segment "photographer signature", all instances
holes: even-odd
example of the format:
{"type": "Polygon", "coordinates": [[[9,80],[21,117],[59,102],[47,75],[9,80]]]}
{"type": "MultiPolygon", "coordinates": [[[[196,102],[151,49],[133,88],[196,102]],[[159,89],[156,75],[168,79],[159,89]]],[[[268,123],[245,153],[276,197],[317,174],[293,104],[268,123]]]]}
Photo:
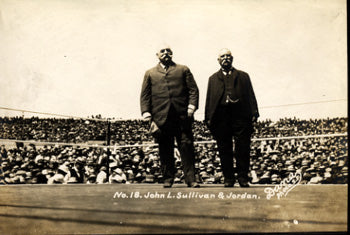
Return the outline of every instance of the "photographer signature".
{"type": "Polygon", "coordinates": [[[284,196],[284,197],[294,188],[301,182],[302,178],[302,177],[301,173],[297,172],[295,174],[291,173],[289,175],[287,178],[283,179],[279,185],[277,185],[273,188],[268,187],[264,189],[264,192],[267,194],[266,197],[269,200],[274,196],[276,195],[278,199],[279,199],[284,196]]]}

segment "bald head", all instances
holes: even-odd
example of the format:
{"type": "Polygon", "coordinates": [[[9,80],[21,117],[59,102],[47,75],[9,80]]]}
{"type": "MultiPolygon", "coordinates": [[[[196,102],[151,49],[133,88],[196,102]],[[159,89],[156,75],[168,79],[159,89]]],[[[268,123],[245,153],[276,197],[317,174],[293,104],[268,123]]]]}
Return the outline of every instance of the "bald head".
{"type": "Polygon", "coordinates": [[[218,61],[219,63],[222,68],[222,69],[227,70],[231,69],[233,60],[233,58],[232,54],[230,50],[226,48],[219,50],[218,61]]]}
{"type": "Polygon", "coordinates": [[[168,43],[163,42],[161,43],[160,43],[156,46],[153,48],[156,49],[157,54],[160,50],[164,49],[168,49],[166,48],[171,49],[171,47],[168,43]]]}
{"type": "Polygon", "coordinates": [[[230,50],[226,48],[224,48],[220,50],[218,55],[219,59],[222,55],[228,54],[232,56],[232,54],[230,50]]]}

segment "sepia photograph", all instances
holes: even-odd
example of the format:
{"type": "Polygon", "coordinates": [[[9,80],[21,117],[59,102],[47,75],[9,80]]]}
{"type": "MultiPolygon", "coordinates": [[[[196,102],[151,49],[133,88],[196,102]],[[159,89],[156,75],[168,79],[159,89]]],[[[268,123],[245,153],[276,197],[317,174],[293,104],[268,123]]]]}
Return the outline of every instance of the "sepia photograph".
{"type": "Polygon", "coordinates": [[[347,2],[343,0],[75,0],[0,0],[0,234],[190,234],[247,233],[346,233],[348,229],[348,91],[347,2]]]}

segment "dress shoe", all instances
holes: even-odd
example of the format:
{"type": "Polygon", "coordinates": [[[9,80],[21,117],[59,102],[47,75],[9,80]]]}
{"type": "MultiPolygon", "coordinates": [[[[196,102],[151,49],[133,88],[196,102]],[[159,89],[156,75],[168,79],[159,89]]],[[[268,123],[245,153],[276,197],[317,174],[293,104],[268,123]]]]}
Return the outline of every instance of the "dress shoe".
{"type": "Polygon", "coordinates": [[[247,179],[241,178],[242,179],[238,179],[238,180],[240,187],[246,187],[244,188],[249,187],[249,184],[247,179]]]}
{"type": "Polygon", "coordinates": [[[225,179],[224,182],[224,187],[234,187],[235,181],[235,179],[225,179]]]}
{"type": "Polygon", "coordinates": [[[234,187],[234,182],[225,182],[224,185],[224,187],[234,187]]]}
{"type": "Polygon", "coordinates": [[[200,188],[200,185],[196,182],[191,182],[193,183],[188,183],[187,186],[193,188],[200,188]]]}
{"type": "Polygon", "coordinates": [[[163,187],[164,188],[171,188],[173,183],[171,182],[164,182],[163,187]]]}

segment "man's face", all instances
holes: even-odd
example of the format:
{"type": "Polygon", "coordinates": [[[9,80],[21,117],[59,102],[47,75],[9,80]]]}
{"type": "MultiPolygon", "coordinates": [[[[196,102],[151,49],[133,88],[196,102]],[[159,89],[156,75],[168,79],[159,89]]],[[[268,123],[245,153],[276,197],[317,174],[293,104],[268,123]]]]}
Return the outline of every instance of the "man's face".
{"type": "Polygon", "coordinates": [[[223,69],[230,69],[232,66],[233,58],[231,53],[228,49],[224,49],[220,51],[218,59],[219,63],[223,69]]]}
{"type": "Polygon", "coordinates": [[[164,47],[166,48],[161,48],[157,54],[158,57],[161,63],[166,64],[170,63],[172,60],[172,54],[173,56],[172,50],[168,47],[164,47]]]}

